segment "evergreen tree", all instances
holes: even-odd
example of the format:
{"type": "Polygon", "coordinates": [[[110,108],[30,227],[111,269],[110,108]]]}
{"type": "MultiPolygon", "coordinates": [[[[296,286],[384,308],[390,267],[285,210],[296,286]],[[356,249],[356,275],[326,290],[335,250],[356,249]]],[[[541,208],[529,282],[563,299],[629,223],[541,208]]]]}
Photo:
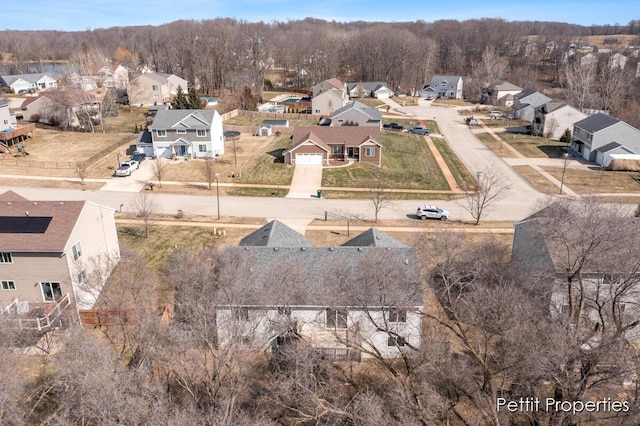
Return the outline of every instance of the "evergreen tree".
{"type": "Polygon", "coordinates": [[[188,92],[188,97],[189,109],[203,109],[204,107],[202,101],[201,101],[199,96],[195,89],[194,87],[190,88],[188,92]]]}
{"type": "Polygon", "coordinates": [[[177,93],[171,104],[173,109],[190,109],[189,104],[189,100],[183,91],[181,87],[182,86],[178,86],[177,93]]]}

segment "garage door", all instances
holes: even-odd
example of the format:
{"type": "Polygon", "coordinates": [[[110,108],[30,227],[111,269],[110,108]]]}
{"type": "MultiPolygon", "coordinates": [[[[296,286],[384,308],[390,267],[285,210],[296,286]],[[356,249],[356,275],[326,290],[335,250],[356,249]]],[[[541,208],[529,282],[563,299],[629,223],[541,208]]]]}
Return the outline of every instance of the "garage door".
{"type": "Polygon", "coordinates": [[[296,153],[296,165],[322,165],[322,154],[314,154],[296,153]]]}

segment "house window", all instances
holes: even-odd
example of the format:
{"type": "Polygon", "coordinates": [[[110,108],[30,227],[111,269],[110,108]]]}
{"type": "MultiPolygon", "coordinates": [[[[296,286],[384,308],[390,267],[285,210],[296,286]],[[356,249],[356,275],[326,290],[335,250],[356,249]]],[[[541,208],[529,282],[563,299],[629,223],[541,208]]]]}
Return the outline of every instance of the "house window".
{"type": "Polygon", "coordinates": [[[407,312],[406,309],[394,308],[393,308],[389,310],[388,314],[388,318],[389,322],[406,322],[406,316],[407,312]]]}
{"type": "Polygon", "coordinates": [[[82,255],[82,251],[81,249],[80,242],[75,243],[72,248],[73,256],[74,260],[78,260],[82,255]]]}
{"type": "Polygon", "coordinates": [[[158,129],[156,132],[158,137],[166,137],[167,135],[167,133],[165,129],[158,129]]]}
{"type": "Polygon", "coordinates": [[[152,90],[154,91],[158,91],[158,85],[152,85],[152,90]]]}
{"type": "Polygon", "coordinates": [[[335,309],[327,308],[326,311],[326,328],[338,328],[343,329],[347,328],[347,309],[335,309]]]}
{"type": "Polygon", "coordinates": [[[175,132],[178,134],[185,134],[187,133],[185,129],[179,129],[175,132]]]}
{"type": "Polygon", "coordinates": [[[12,258],[12,254],[9,252],[0,252],[0,263],[13,263],[12,258]]]}
{"type": "Polygon", "coordinates": [[[398,336],[392,336],[388,337],[388,346],[392,347],[395,346],[401,347],[405,346],[406,342],[404,337],[398,336]]]}
{"type": "Polygon", "coordinates": [[[12,280],[2,280],[1,282],[0,280],[2,290],[15,290],[15,282],[12,280]]]}
{"type": "Polygon", "coordinates": [[[199,144],[198,147],[198,151],[202,153],[202,152],[206,152],[207,151],[207,147],[206,144],[199,144]]]}
{"type": "Polygon", "coordinates": [[[61,287],[59,282],[40,282],[40,286],[42,291],[43,297],[44,302],[54,302],[62,296],[61,287]]]}
{"type": "Polygon", "coordinates": [[[342,155],[344,151],[343,150],[344,147],[340,145],[341,146],[333,146],[332,149],[332,154],[338,155],[342,155]]]}
{"type": "Polygon", "coordinates": [[[248,308],[244,306],[240,306],[236,307],[232,307],[232,317],[236,320],[248,321],[249,317],[248,316],[248,308]]]}
{"type": "Polygon", "coordinates": [[[320,109],[316,109],[315,112],[316,114],[320,114],[320,109]]]}
{"type": "Polygon", "coordinates": [[[84,269],[79,272],[77,277],[77,281],[79,284],[82,283],[86,282],[87,279],[86,272],[84,269]]]}
{"type": "Polygon", "coordinates": [[[197,132],[197,136],[200,137],[206,137],[206,130],[202,129],[198,129],[197,132]]]}
{"type": "Polygon", "coordinates": [[[373,157],[376,155],[376,151],[375,148],[365,148],[365,153],[364,151],[365,156],[369,157],[373,157]]]}

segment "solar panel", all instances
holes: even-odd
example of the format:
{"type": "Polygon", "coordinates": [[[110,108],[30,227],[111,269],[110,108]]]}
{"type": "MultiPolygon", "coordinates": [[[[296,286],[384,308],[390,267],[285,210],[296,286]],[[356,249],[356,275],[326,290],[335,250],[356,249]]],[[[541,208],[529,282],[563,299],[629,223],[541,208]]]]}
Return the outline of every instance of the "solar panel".
{"type": "Polygon", "coordinates": [[[22,234],[40,234],[45,233],[53,217],[22,216],[0,216],[0,234],[7,234],[11,233],[22,234]]]}

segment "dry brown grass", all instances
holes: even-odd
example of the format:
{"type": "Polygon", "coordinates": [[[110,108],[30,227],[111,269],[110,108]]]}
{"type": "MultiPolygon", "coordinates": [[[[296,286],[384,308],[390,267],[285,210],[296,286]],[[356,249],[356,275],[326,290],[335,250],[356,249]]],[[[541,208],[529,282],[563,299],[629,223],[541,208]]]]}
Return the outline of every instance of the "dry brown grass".
{"type": "MultiPolygon", "coordinates": [[[[564,178],[564,184],[577,193],[581,194],[598,193],[631,193],[640,192],[640,184],[635,178],[639,177],[637,172],[606,171],[592,170],[573,169],[567,168],[564,178]]],[[[559,180],[562,180],[563,168],[543,167],[544,170],[552,175],[559,180]]]]}
{"type": "Polygon", "coordinates": [[[475,134],[487,147],[500,156],[504,158],[517,158],[517,155],[512,152],[508,147],[507,144],[498,140],[489,133],[487,132],[480,132],[475,134]]]}
{"type": "Polygon", "coordinates": [[[94,190],[100,189],[103,185],[103,183],[89,182],[85,182],[83,186],[79,181],[72,180],[72,177],[67,180],[55,180],[33,179],[3,178],[0,178],[0,185],[7,186],[35,187],[42,188],[54,188],[71,189],[94,190]]]}
{"type": "Polygon", "coordinates": [[[543,193],[547,194],[554,195],[559,193],[559,188],[538,172],[534,168],[530,166],[512,166],[512,168],[520,174],[530,184],[537,190],[543,193]]]}

